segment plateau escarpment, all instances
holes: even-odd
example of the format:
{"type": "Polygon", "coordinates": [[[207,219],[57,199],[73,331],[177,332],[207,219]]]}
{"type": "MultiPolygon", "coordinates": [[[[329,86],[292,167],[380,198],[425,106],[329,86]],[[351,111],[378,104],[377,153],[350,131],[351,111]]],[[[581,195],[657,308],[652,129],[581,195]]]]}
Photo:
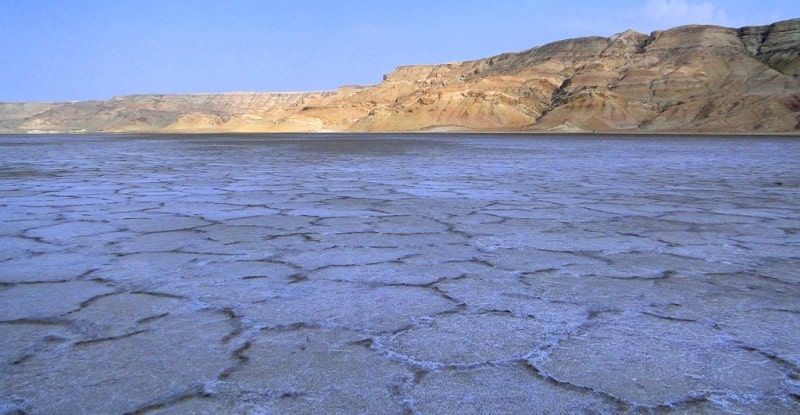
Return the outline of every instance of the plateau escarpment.
{"type": "Polygon", "coordinates": [[[608,38],[591,37],[559,41],[517,53],[508,53],[485,59],[456,63],[399,67],[375,86],[344,86],[334,91],[299,93],[250,93],[124,96],[105,101],[41,104],[0,103],[0,132],[231,132],[376,131],[500,131],[740,133],[798,133],[800,127],[800,18],[764,26],[735,29],[713,26],[690,25],[644,35],[630,30],[608,38]]]}

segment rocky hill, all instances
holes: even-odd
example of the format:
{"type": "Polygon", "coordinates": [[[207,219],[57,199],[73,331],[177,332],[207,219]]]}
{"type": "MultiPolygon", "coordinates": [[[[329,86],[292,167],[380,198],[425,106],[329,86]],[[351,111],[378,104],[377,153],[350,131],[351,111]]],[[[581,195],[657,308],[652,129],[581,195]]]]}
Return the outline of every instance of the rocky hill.
{"type": "Polygon", "coordinates": [[[800,134],[800,18],[757,27],[732,28],[693,25],[645,34],[627,31],[608,38],[591,37],[559,41],[522,52],[504,54],[485,59],[456,63],[399,67],[375,86],[343,86],[335,91],[298,93],[250,93],[124,96],[108,100],[64,103],[0,103],[0,132],[226,132],[377,131],[488,131],[744,133],[800,134]]]}

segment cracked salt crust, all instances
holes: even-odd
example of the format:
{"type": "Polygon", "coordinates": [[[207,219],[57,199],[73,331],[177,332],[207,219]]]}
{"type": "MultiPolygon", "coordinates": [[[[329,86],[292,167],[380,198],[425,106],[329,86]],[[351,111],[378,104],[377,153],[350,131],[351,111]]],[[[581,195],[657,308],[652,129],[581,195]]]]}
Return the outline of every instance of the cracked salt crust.
{"type": "Polygon", "coordinates": [[[239,137],[5,136],[0,143],[0,412],[40,414],[79,413],[579,413],[800,413],[798,233],[800,229],[800,142],[775,138],[752,140],[700,139],[702,152],[690,140],[666,138],[586,139],[507,136],[310,136],[239,137]]]}

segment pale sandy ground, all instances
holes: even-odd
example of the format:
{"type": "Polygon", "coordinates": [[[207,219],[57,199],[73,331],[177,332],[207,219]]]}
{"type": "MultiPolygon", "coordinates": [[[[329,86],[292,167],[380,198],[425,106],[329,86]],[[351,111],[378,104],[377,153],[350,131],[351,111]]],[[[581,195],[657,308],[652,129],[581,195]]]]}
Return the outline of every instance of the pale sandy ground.
{"type": "Polygon", "coordinates": [[[380,136],[378,140],[337,136],[247,137],[0,137],[0,413],[60,414],[307,413],[606,413],[653,414],[714,413],[800,413],[800,141],[776,139],[590,139],[465,136],[380,136]]]}

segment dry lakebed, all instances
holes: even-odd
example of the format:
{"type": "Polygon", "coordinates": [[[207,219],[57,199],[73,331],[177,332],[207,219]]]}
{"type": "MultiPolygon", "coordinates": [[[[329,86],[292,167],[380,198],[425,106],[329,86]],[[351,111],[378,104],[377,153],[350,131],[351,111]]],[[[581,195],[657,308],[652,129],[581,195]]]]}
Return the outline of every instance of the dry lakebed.
{"type": "Polygon", "coordinates": [[[430,414],[509,413],[544,414],[799,413],[800,399],[800,141],[796,138],[386,134],[278,134],[270,135],[0,135],[0,414],[274,414],[299,413],[430,414]]]}

